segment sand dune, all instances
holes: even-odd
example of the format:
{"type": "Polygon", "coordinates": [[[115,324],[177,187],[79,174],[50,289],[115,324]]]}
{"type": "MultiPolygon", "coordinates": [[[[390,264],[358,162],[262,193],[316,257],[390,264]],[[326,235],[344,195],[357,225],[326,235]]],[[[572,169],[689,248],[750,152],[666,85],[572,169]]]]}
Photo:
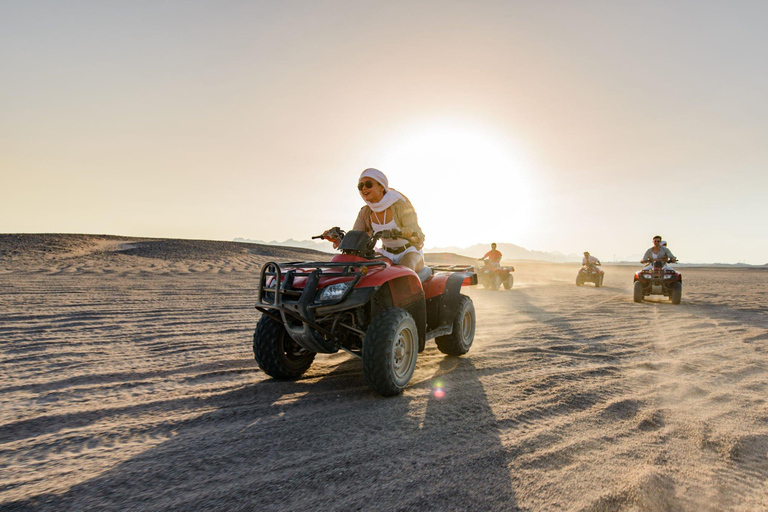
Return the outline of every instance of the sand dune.
{"type": "Polygon", "coordinates": [[[473,348],[465,358],[444,357],[431,342],[421,355],[413,382],[401,396],[384,400],[365,387],[359,361],[345,354],[319,355],[305,377],[295,382],[275,382],[257,369],[251,351],[257,271],[265,261],[324,258],[317,252],[238,243],[73,235],[0,235],[0,510],[200,510],[768,510],[768,270],[685,268],[683,303],[676,307],[664,301],[631,302],[632,267],[606,267],[605,288],[575,287],[576,265],[515,263],[515,287],[509,291],[467,290],[477,308],[478,328],[473,348]],[[440,399],[431,392],[438,380],[446,394],[440,399]]]}

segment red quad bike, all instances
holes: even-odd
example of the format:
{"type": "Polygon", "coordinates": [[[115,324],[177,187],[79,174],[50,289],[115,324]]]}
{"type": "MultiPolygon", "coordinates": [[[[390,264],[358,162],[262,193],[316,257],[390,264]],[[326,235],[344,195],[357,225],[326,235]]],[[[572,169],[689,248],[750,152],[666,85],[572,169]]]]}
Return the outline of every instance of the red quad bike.
{"type": "Polygon", "coordinates": [[[594,265],[584,265],[579,271],[576,278],[576,286],[582,286],[586,283],[594,283],[595,287],[601,287],[603,284],[604,276],[605,272],[594,265]]]}
{"type": "Polygon", "coordinates": [[[361,358],[364,378],[368,386],[385,397],[400,394],[409,382],[415,369],[418,353],[423,351],[428,340],[435,339],[438,349],[445,354],[459,356],[468,352],[474,339],[476,318],[472,299],[460,293],[462,287],[476,284],[477,278],[470,267],[456,266],[424,267],[418,274],[408,267],[396,265],[373,250],[379,238],[403,238],[398,231],[383,231],[370,236],[362,231],[344,232],[334,227],[335,235],[341,239],[340,254],[325,262],[266,263],[262,268],[256,309],[263,313],[255,331],[253,345],[255,360],[264,372],[276,379],[297,379],[310,367],[317,353],[334,353],[342,350],[361,358]]]}
{"type": "MultiPolygon", "coordinates": [[[[657,259],[652,265],[641,270],[635,273],[634,278],[634,302],[639,303],[643,302],[644,298],[649,295],[662,295],[670,298],[671,304],[680,304],[682,296],[682,275],[675,270],[665,265],[663,261],[657,259]]],[[[672,263],[677,262],[674,260],[669,262],[672,263]]]]}
{"type": "Polygon", "coordinates": [[[494,290],[498,290],[502,284],[507,291],[512,288],[514,281],[513,275],[510,273],[515,271],[513,266],[503,267],[493,263],[489,259],[483,260],[483,266],[475,269],[478,276],[478,282],[488,289],[494,290]]]}

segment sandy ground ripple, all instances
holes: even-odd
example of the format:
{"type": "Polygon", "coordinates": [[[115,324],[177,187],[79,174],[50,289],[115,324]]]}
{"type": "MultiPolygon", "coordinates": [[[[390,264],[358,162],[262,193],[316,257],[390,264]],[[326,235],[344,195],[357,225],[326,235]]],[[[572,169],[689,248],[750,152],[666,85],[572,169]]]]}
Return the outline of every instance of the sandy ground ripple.
{"type": "Polygon", "coordinates": [[[234,243],[62,235],[0,236],[0,510],[540,510],[768,510],[768,270],[684,268],[683,304],[676,306],[660,300],[634,305],[631,294],[633,268],[608,266],[604,289],[574,286],[576,266],[518,263],[512,291],[467,290],[477,308],[478,328],[473,349],[462,359],[442,355],[431,342],[420,356],[412,385],[400,396],[384,400],[366,388],[358,360],[344,354],[319,356],[305,377],[295,382],[276,382],[259,371],[252,358],[251,339],[258,316],[253,309],[257,270],[266,261],[311,259],[313,252],[234,243]],[[433,391],[438,384],[446,391],[440,398],[433,391]]]}

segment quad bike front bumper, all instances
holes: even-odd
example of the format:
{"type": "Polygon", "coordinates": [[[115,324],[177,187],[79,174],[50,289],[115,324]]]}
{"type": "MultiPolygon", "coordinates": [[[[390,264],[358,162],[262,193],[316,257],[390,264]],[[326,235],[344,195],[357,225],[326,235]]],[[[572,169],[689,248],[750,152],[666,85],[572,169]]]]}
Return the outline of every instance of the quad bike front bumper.
{"type": "Polygon", "coordinates": [[[256,309],[282,323],[293,340],[306,350],[318,353],[334,353],[343,348],[336,332],[339,328],[355,329],[343,322],[340,313],[356,309],[366,304],[377,291],[378,287],[354,288],[365,272],[361,270],[354,271],[352,267],[360,269],[384,264],[381,261],[346,263],[321,263],[307,262],[280,264],[270,261],[262,267],[256,309]],[[322,301],[318,296],[318,286],[322,277],[352,277],[346,290],[338,299],[322,301]],[[292,285],[295,277],[307,277],[302,289],[294,289],[292,285]],[[319,324],[317,319],[333,317],[331,325],[324,326],[319,324]],[[336,271],[324,271],[329,268],[336,271]]]}

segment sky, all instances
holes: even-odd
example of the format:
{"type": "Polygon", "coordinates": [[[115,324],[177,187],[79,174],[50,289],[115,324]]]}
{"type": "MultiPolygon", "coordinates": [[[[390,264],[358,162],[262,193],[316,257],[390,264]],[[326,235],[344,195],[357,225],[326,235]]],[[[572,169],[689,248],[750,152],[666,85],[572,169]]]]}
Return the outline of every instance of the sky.
{"type": "Polygon", "coordinates": [[[0,233],[60,232],[225,240],[237,237],[267,240],[306,239],[336,225],[349,230],[363,202],[355,187],[361,170],[375,166],[415,205],[428,247],[510,242],[532,250],[578,253],[588,250],[605,262],[641,254],[660,233],[681,261],[768,264],[768,93],[768,3],[760,1],[374,1],[4,1],[0,7],[0,233]]]}

